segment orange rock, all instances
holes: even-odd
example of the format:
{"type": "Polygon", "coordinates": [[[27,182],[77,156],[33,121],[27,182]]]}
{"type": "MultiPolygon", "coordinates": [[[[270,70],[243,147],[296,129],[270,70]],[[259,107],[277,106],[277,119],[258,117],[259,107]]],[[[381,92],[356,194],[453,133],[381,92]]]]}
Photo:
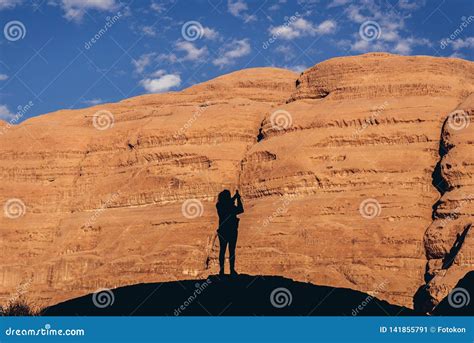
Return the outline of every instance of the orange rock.
{"type": "MultiPolygon", "coordinates": [[[[232,73],[178,92],[142,96],[79,110],[63,110],[27,120],[0,135],[0,200],[19,200],[3,209],[11,215],[0,217],[2,253],[0,292],[3,302],[12,297],[20,286],[27,284],[27,296],[38,304],[47,305],[105,288],[138,283],[200,278],[217,272],[217,243],[213,240],[217,224],[216,196],[223,188],[240,189],[246,211],[241,217],[236,268],[243,273],[279,275],[313,283],[377,293],[378,298],[410,307],[417,288],[424,284],[425,264],[446,255],[458,228],[431,234],[433,206],[441,195],[432,184],[432,174],[440,158],[438,150],[445,118],[474,92],[474,63],[463,60],[420,56],[406,57],[387,54],[369,54],[360,56],[335,58],[316,65],[300,75],[277,68],[255,68],[232,73]]],[[[456,147],[449,152],[453,171],[445,173],[449,184],[472,188],[472,132],[456,134],[456,147]]],[[[471,259],[455,273],[452,280],[473,267],[471,259]]],[[[472,221],[472,201],[461,200],[470,204],[463,224],[472,221]]],[[[474,247],[466,238],[462,253],[471,252],[474,247]]],[[[444,193],[443,198],[455,199],[465,193],[444,193]]]]}

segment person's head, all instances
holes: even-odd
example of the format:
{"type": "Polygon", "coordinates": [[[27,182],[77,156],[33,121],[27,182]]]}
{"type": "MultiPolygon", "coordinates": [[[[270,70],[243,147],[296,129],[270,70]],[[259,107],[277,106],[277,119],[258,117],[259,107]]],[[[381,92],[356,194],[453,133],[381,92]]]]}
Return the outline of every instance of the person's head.
{"type": "Polygon", "coordinates": [[[224,204],[229,203],[230,203],[232,199],[231,194],[232,193],[228,190],[226,189],[222,191],[221,191],[218,196],[218,203],[224,204]]]}

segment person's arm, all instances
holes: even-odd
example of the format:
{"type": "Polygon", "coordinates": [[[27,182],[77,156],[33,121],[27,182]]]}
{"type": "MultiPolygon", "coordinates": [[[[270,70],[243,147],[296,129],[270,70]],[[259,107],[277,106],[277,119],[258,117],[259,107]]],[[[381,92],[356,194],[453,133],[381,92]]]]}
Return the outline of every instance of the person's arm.
{"type": "Polygon", "coordinates": [[[236,211],[236,215],[243,213],[244,213],[244,210],[240,195],[237,190],[235,196],[237,202],[236,211]]]}

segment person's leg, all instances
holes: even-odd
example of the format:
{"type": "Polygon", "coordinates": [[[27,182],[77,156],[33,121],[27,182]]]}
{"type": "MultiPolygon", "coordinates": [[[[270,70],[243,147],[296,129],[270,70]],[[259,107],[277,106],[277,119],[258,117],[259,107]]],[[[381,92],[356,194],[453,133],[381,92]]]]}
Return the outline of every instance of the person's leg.
{"type": "Polygon", "coordinates": [[[238,232],[236,232],[234,233],[229,241],[229,257],[231,274],[236,274],[235,267],[235,260],[236,256],[235,255],[238,232]]]}
{"type": "Polygon", "coordinates": [[[219,274],[223,275],[224,274],[225,254],[227,246],[227,241],[220,233],[219,236],[219,243],[220,247],[219,258],[219,263],[220,269],[219,274]]]}

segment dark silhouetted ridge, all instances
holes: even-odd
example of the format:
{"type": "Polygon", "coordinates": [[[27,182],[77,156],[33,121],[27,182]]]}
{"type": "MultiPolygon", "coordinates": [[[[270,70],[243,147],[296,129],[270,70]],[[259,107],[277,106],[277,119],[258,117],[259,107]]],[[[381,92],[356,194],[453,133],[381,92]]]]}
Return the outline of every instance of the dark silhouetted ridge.
{"type": "Polygon", "coordinates": [[[474,298],[470,299],[474,294],[474,270],[466,274],[457,284],[447,297],[444,298],[436,307],[432,313],[433,315],[446,316],[474,316],[474,298]]]}
{"type": "Polygon", "coordinates": [[[364,316],[414,315],[413,311],[404,307],[395,306],[364,293],[349,289],[318,286],[308,283],[296,282],[290,279],[276,276],[260,276],[240,275],[236,277],[223,276],[225,277],[211,276],[207,279],[144,284],[122,287],[112,290],[113,300],[111,305],[110,297],[102,302],[110,305],[103,308],[94,305],[94,301],[100,300],[100,294],[91,294],[55,305],[43,310],[42,315],[53,316],[126,316],[130,315],[141,316],[172,316],[176,315],[195,316],[251,316],[255,315],[276,316],[343,316],[360,315],[364,316]]]}

